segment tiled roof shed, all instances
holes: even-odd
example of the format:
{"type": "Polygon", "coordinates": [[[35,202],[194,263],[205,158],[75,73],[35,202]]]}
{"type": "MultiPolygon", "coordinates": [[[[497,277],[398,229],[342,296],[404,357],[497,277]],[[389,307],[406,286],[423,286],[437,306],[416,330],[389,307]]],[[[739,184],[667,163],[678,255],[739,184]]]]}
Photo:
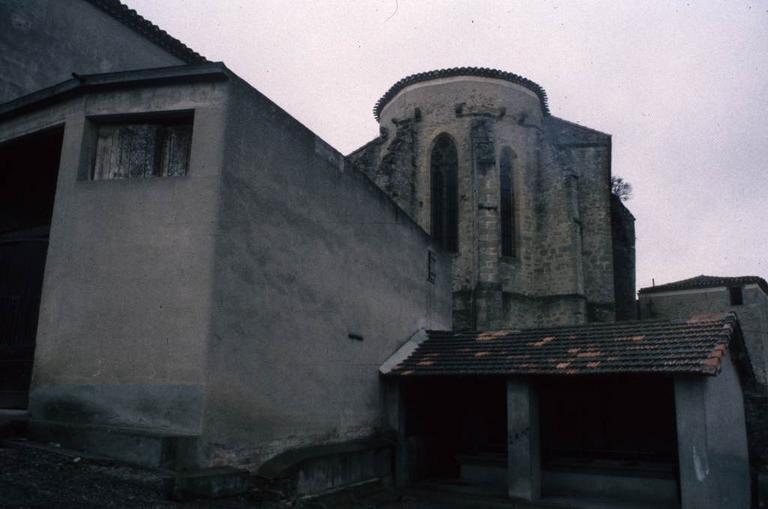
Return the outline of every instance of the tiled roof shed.
{"type": "MultiPolygon", "coordinates": [[[[473,375],[499,376],[522,375],[661,374],[684,374],[715,375],[720,371],[722,359],[729,348],[733,348],[735,360],[739,361],[744,351],[738,322],[733,314],[707,314],[680,321],[634,321],[590,324],[566,327],[524,330],[503,330],[487,332],[459,332],[427,331],[418,345],[406,344],[410,354],[395,353],[396,361],[386,363],[380,370],[384,376],[412,377],[416,376],[473,375]]],[[[748,369],[748,362],[739,362],[739,370],[748,369]]]]}
{"type": "Polygon", "coordinates": [[[639,294],[646,294],[659,293],[671,291],[718,287],[727,287],[740,286],[748,284],[756,284],[768,295],[768,284],[765,279],[757,276],[728,277],[700,275],[694,277],[665,284],[657,286],[646,287],[639,290],[639,294]]]}

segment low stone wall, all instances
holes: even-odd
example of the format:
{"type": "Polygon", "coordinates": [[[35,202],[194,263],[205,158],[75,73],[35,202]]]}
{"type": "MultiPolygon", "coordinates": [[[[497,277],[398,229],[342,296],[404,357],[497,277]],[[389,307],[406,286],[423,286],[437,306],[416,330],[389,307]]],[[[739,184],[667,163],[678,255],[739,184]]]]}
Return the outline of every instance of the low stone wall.
{"type": "Polygon", "coordinates": [[[259,475],[278,482],[284,494],[291,496],[300,496],[319,495],[329,492],[353,487],[366,482],[378,482],[384,485],[392,485],[393,447],[393,442],[386,440],[371,439],[343,443],[309,447],[288,451],[266,462],[258,471],[259,475]]]}

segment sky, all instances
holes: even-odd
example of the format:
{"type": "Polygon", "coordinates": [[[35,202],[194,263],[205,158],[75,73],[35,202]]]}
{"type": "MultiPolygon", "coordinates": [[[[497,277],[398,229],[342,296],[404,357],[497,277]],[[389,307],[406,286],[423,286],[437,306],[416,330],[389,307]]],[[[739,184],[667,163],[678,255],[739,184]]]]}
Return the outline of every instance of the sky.
{"type": "Polygon", "coordinates": [[[522,75],[545,87],[552,115],[612,134],[612,172],[630,182],[635,190],[627,205],[636,218],[638,288],[703,274],[728,276],[749,275],[768,276],[768,1],[692,1],[652,0],[623,1],[475,0],[290,0],[123,0],[126,4],[212,61],[223,61],[228,67],[345,155],[378,135],[378,127],[371,111],[377,99],[395,82],[410,74],[440,68],[463,66],[492,67],[522,75]]]}

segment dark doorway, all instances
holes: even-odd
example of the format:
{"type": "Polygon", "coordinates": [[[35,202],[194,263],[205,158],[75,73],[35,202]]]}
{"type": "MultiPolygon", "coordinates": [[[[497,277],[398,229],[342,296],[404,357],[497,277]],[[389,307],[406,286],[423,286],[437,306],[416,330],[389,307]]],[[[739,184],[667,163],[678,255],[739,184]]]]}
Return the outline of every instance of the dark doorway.
{"type": "Polygon", "coordinates": [[[494,486],[505,493],[507,464],[506,451],[506,382],[502,379],[452,378],[445,377],[406,381],[403,385],[409,453],[409,466],[412,481],[450,481],[458,485],[473,485],[494,486]]]}
{"type": "Polygon", "coordinates": [[[543,379],[539,384],[539,402],[541,426],[541,452],[544,495],[605,495],[599,489],[610,486],[609,495],[629,497],[634,500],[644,499],[674,502],[678,496],[678,465],[676,423],[673,380],[665,376],[592,376],[543,379]]]}
{"type": "Polygon", "coordinates": [[[15,139],[0,145],[0,408],[26,408],[31,375],[43,277],[63,136],[63,127],[58,127],[15,139]]]}

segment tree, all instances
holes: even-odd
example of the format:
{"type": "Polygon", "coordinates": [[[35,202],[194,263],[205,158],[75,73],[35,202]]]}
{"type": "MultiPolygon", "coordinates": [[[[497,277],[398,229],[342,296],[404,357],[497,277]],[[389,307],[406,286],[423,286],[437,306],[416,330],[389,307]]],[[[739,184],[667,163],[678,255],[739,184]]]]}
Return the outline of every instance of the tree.
{"type": "Polygon", "coordinates": [[[631,184],[625,181],[622,177],[616,176],[611,176],[611,191],[613,195],[614,195],[622,201],[626,201],[631,199],[633,190],[631,184]]]}

